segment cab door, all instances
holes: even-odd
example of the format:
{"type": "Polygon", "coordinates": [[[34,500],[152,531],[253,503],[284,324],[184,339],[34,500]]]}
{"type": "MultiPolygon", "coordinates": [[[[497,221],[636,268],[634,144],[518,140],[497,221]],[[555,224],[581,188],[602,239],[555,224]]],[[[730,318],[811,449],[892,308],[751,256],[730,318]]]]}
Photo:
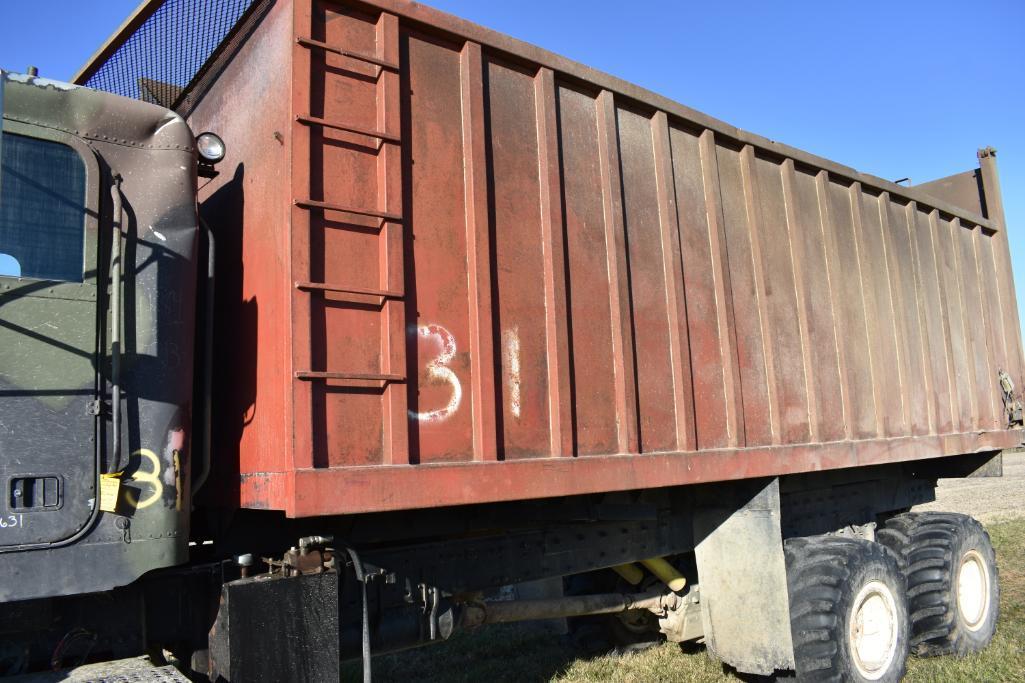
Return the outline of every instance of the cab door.
{"type": "Polygon", "coordinates": [[[95,155],[81,139],[67,133],[4,117],[0,145],[0,393],[0,547],[43,545],[71,538],[89,524],[97,504],[98,342],[98,239],[100,172],[95,155]]]}

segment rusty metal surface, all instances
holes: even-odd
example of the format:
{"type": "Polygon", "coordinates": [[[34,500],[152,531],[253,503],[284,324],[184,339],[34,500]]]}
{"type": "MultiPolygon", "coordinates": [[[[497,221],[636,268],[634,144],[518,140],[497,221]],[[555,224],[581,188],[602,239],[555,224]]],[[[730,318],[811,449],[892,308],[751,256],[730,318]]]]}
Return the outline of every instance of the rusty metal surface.
{"type": "Polygon", "coordinates": [[[288,96],[291,11],[287,4],[278,2],[261,21],[254,38],[242,46],[235,59],[222,71],[216,86],[199,103],[189,122],[194,132],[215,131],[226,143],[227,157],[218,164],[219,176],[199,188],[200,211],[217,235],[216,275],[212,482],[203,494],[222,505],[238,504],[238,472],[279,470],[289,452],[290,429],[285,421],[292,410],[290,364],[292,339],[289,333],[291,281],[288,274],[290,190],[288,166],[292,141],[288,96]]]}
{"type": "MultiPolygon", "coordinates": [[[[242,271],[224,307],[221,368],[246,386],[246,403],[219,421],[229,471],[238,462],[241,506],[281,509],[294,516],[412,508],[734,479],[1006,448],[1021,442],[1020,432],[1007,430],[996,373],[1003,368],[1022,387],[1022,353],[1002,214],[990,200],[985,216],[914,188],[902,187],[744,132],[593,70],[414,3],[391,0],[368,4],[279,0],[195,110],[190,124],[222,133],[230,150],[223,175],[206,192],[222,192],[222,228],[237,238],[242,271]]],[[[983,159],[984,190],[992,197],[998,188],[983,159]]]]}

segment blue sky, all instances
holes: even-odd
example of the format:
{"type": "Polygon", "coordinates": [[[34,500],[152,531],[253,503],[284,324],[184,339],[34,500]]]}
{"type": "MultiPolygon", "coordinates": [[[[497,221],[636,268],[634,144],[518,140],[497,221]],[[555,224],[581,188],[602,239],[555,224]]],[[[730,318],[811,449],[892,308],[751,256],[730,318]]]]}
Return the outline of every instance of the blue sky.
{"type": "MultiPolygon", "coordinates": [[[[565,0],[498,2],[475,0],[429,0],[429,4],[564,55],[643,86],[730,123],[885,178],[922,182],[973,168],[977,147],[991,145],[997,148],[1020,304],[1025,304],[1025,86],[1025,4],[1022,0],[867,2],[770,2],[639,0],[630,3],[565,0]]],[[[46,77],[68,79],[136,5],[136,0],[52,0],[44,3],[5,3],[0,24],[0,66],[14,71],[35,64],[46,77]]]]}

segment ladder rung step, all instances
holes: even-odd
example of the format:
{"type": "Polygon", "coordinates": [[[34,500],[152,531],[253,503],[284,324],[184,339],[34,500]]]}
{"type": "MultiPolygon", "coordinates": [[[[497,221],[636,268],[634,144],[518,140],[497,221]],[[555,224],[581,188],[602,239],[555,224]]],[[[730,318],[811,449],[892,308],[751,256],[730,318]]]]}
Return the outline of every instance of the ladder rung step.
{"type": "Polygon", "coordinates": [[[314,200],[304,199],[295,199],[294,204],[299,207],[307,209],[324,210],[334,211],[378,218],[389,221],[402,223],[403,219],[401,215],[393,213],[374,210],[356,208],[314,200]]]}
{"type": "Polygon", "coordinates": [[[302,380],[337,380],[360,381],[375,381],[387,383],[402,383],[406,381],[405,375],[385,374],[372,374],[339,372],[317,371],[297,371],[295,374],[296,378],[302,380]]]}
{"type": "Polygon", "coordinates": [[[361,61],[394,71],[399,71],[399,64],[378,58],[378,57],[360,53],[309,38],[303,37],[298,37],[297,42],[302,46],[312,49],[318,49],[361,61]]]}
{"type": "Polygon", "coordinates": [[[367,129],[355,126],[335,122],[320,118],[307,115],[298,115],[296,118],[298,122],[309,125],[316,125],[379,139],[385,141],[400,144],[401,140],[399,137],[382,131],[367,129]]]}
{"type": "Polygon", "coordinates": [[[295,283],[296,288],[302,290],[311,290],[345,294],[349,294],[378,297],[382,299],[400,299],[404,296],[402,292],[387,290],[381,290],[329,284],[328,283],[308,282],[299,281],[295,283]]]}
{"type": "Polygon", "coordinates": [[[312,282],[296,281],[296,287],[300,289],[321,290],[335,292],[361,294],[391,298],[402,298],[404,293],[391,290],[383,290],[355,287],[344,285],[335,285],[327,283],[312,282]]]}

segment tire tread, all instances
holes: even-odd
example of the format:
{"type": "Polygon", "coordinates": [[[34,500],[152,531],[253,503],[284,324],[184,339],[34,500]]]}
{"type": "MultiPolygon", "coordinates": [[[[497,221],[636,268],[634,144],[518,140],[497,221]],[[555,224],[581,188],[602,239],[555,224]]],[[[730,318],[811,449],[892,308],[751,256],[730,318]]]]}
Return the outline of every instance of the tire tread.
{"type": "MultiPolygon", "coordinates": [[[[867,563],[882,563],[891,567],[890,574],[904,585],[898,559],[888,547],[858,539],[834,536],[787,539],[784,546],[787,563],[790,598],[791,624],[798,680],[819,683],[847,680],[839,644],[845,636],[845,616],[840,614],[845,594],[852,590],[850,583],[856,569],[867,563]]],[[[904,671],[905,652],[901,657],[895,680],[899,680],[904,671]]]]}
{"type": "MultiPolygon", "coordinates": [[[[960,629],[954,592],[955,564],[961,560],[955,555],[966,538],[979,533],[988,552],[983,553],[988,561],[992,560],[992,548],[986,530],[970,516],[954,513],[904,513],[891,518],[877,534],[877,539],[896,553],[906,578],[912,629],[912,651],[919,656],[934,656],[948,654],[964,655],[981,649],[993,634],[985,637],[982,644],[969,637],[960,629]]],[[[990,562],[991,579],[995,585],[999,577],[995,562],[990,562]]],[[[998,605],[995,599],[990,610],[997,611],[998,605]]]]}

